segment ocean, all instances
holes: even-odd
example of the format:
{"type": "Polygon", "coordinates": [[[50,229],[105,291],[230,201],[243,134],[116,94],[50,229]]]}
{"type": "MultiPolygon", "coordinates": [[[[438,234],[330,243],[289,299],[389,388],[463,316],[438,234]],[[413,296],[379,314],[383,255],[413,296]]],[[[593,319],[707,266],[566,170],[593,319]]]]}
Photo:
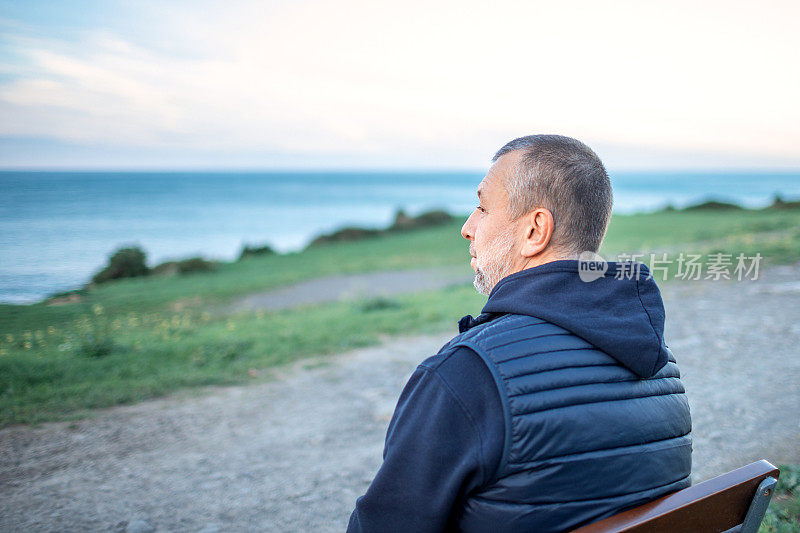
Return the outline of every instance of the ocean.
{"type": "MultiPolygon", "coordinates": [[[[302,249],[315,235],[347,225],[381,227],[390,224],[398,208],[412,215],[437,207],[464,216],[475,206],[475,189],[484,172],[428,172],[49,172],[0,171],[0,303],[31,303],[59,291],[80,287],[105,263],[110,252],[123,245],[139,245],[146,251],[150,264],[198,255],[219,260],[234,260],[244,244],[267,244],[282,252],[302,249]]],[[[767,205],[777,192],[791,199],[800,196],[800,172],[685,172],[612,172],[616,213],[627,213],[657,209],[669,203],[679,207],[708,198],[732,201],[754,207],[767,205]]]]}

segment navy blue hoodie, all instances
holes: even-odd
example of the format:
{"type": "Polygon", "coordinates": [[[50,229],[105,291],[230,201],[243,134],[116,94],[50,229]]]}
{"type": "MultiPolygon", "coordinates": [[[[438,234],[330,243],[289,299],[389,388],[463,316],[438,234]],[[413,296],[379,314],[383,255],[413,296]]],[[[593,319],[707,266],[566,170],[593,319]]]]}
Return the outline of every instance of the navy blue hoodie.
{"type": "MultiPolygon", "coordinates": [[[[421,363],[403,390],[387,433],[383,464],[365,495],[358,499],[348,527],[349,532],[436,532],[456,529],[453,520],[463,499],[492,480],[501,458],[505,436],[504,415],[497,387],[489,370],[478,355],[465,346],[443,351],[421,363]]],[[[613,357],[621,364],[643,378],[653,376],[666,364],[668,355],[662,343],[665,315],[660,293],[645,265],[636,263],[638,282],[621,279],[631,273],[631,263],[608,263],[608,269],[602,277],[590,282],[583,282],[578,275],[578,262],[566,260],[552,262],[507,276],[496,285],[478,318],[464,317],[459,324],[461,332],[507,313],[534,316],[563,327],[613,357]]],[[[578,483],[575,497],[580,499],[580,487],[578,483]]]]}

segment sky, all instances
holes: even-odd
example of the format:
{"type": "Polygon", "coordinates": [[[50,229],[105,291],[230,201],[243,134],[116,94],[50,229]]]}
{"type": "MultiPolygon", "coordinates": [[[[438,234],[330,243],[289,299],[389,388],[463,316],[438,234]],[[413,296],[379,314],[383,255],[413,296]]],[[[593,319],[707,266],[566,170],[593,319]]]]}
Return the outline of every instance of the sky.
{"type": "Polygon", "coordinates": [[[1,0],[0,5],[0,168],[146,169],[411,168],[482,168],[505,141],[531,133],[561,133],[588,142],[611,169],[748,168],[800,168],[800,3],[795,1],[546,1],[303,1],[31,1],[1,0]]]}

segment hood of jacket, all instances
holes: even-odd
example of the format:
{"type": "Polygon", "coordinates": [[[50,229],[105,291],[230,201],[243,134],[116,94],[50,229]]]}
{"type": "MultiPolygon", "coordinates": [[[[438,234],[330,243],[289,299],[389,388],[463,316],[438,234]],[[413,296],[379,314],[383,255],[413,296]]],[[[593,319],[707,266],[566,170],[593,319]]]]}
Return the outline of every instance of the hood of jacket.
{"type": "Polygon", "coordinates": [[[584,281],[579,273],[579,260],[561,260],[548,263],[507,276],[494,287],[479,318],[466,317],[459,323],[462,331],[501,314],[520,314],[540,318],[563,328],[580,337],[614,358],[621,364],[642,378],[652,377],[668,362],[668,353],[663,340],[665,313],[660,291],[650,275],[647,266],[641,263],[621,262],[608,262],[606,270],[591,281],[584,281]]]}

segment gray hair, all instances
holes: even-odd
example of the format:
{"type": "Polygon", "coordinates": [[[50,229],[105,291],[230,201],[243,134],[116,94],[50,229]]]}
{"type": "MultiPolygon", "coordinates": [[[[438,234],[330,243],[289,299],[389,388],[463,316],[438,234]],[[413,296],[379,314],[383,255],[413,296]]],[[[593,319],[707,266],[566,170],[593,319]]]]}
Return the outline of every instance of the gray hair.
{"type": "Polygon", "coordinates": [[[518,165],[509,175],[505,184],[509,197],[509,215],[513,221],[538,207],[544,207],[552,213],[555,225],[551,242],[555,249],[567,255],[588,251],[597,252],[605,235],[611,215],[613,196],[610,180],[600,159],[587,145],[575,139],[559,135],[532,135],[514,139],[501,148],[493,157],[492,163],[511,151],[524,150],[518,165]]]}

